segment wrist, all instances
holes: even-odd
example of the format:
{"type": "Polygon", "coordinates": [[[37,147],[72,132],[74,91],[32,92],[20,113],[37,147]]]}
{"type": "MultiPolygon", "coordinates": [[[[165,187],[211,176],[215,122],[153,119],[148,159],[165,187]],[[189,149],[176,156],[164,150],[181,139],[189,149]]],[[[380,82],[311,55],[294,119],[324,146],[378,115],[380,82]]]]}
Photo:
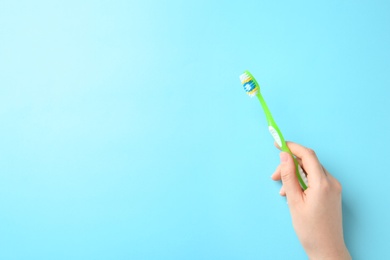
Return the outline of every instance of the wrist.
{"type": "Polygon", "coordinates": [[[348,249],[344,246],[343,248],[331,250],[320,252],[319,251],[310,253],[311,252],[307,252],[308,256],[310,260],[351,260],[352,258],[350,254],[349,253],[348,249]]]}

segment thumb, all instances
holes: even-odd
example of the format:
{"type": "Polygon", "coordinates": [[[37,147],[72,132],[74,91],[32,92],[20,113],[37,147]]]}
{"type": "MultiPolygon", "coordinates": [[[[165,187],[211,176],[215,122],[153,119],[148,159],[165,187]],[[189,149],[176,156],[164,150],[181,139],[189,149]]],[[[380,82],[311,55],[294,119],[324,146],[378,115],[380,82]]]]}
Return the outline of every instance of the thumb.
{"type": "Polygon", "coordinates": [[[288,202],[291,206],[292,203],[300,201],[302,198],[302,190],[300,186],[296,175],[296,171],[294,161],[292,157],[289,153],[285,152],[281,152],[280,154],[281,166],[281,178],[288,202]]]}

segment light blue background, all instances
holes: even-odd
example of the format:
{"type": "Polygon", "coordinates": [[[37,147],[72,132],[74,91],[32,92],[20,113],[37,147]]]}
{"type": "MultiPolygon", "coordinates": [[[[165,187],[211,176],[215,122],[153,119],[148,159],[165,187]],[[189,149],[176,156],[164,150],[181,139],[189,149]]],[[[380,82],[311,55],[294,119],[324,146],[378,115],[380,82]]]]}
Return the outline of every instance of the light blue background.
{"type": "Polygon", "coordinates": [[[306,259],[305,254],[294,233],[285,199],[278,195],[280,184],[271,181],[270,176],[278,164],[278,156],[258,102],[245,96],[238,78],[244,69],[250,69],[262,86],[262,92],[286,138],[315,149],[322,162],[343,184],[343,206],[346,243],[355,259],[389,259],[390,226],[389,171],[390,51],[390,5],[388,1],[113,1],[1,1],[0,7],[0,259],[306,259]]]}

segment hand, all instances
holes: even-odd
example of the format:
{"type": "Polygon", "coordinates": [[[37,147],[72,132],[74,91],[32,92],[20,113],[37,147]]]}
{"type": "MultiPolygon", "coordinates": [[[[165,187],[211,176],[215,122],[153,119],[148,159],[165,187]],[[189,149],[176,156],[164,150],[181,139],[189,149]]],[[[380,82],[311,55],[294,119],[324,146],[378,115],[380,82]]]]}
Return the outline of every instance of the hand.
{"type": "Polygon", "coordinates": [[[300,186],[295,171],[293,159],[290,154],[283,152],[280,153],[281,164],[277,168],[275,172],[272,176],[272,180],[281,180],[283,185],[280,191],[281,196],[286,196],[292,219],[294,229],[303,247],[310,259],[352,259],[344,243],[342,223],[342,211],[341,194],[342,188],[340,184],[320,163],[314,151],[300,145],[290,142],[286,143],[291,151],[296,157],[299,163],[307,174],[309,186],[304,192],[300,186]]]}

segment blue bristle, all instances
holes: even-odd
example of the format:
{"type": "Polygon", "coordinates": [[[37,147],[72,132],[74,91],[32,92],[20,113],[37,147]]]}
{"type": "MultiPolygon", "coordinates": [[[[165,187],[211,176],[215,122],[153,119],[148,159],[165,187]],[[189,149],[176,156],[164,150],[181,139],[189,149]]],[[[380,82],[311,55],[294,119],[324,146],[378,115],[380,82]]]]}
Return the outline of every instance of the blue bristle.
{"type": "Polygon", "coordinates": [[[248,92],[252,91],[255,87],[256,86],[254,82],[252,80],[248,82],[243,85],[245,91],[248,92]]]}

